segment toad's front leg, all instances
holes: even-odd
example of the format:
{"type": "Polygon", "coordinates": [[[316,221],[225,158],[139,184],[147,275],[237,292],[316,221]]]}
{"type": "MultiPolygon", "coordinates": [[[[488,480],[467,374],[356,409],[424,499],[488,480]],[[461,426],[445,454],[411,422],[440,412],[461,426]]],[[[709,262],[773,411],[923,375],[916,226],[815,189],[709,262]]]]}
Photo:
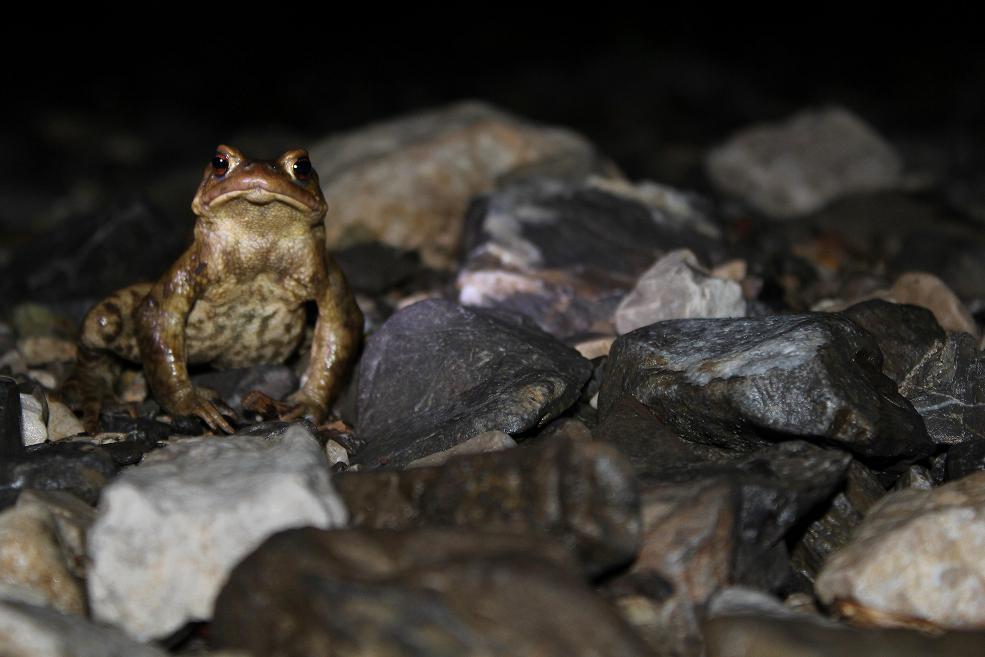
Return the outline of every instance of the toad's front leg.
{"type": "Polygon", "coordinates": [[[233,429],[207,395],[192,387],[187,368],[185,342],[185,326],[191,310],[208,282],[202,276],[195,252],[187,252],[151,289],[136,313],[138,346],[149,386],[155,398],[165,410],[173,414],[200,417],[212,430],[233,433],[233,429]]]}
{"type": "Polygon", "coordinates": [[[331,404],[338,395],[355,360],[362,338],[363,316],[347,283],[342,272],[332,258],[327,258],[325,265],[326,273],[315,297],[318,310],[318,317],[313,338],[308,368],[303,376],[301,388],[286,399],[292,408],[283,418],[289,420],[304,416],[318,423],[324,419],[331,404]]]}

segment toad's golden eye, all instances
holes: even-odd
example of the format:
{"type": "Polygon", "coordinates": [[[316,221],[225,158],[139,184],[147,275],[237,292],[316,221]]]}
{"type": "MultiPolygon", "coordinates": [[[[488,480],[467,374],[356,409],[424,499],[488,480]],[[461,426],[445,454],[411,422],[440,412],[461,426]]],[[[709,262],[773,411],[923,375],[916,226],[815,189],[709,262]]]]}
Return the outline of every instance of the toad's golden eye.
{"type": "Polygon", "coordinates": [[[300,180],[306,180],[310,175],[312,171],[312,167],[309,158],[303,157],[296,160],[292,167],[293,175],[300,180]]]}
{"type": "Polygon", "coordinates": [[[229,165],[229,161],[227,155],[223,153],[217,153],[212,160],[212,166],[216,175],[222,176],[228,171],[229,165]]]}

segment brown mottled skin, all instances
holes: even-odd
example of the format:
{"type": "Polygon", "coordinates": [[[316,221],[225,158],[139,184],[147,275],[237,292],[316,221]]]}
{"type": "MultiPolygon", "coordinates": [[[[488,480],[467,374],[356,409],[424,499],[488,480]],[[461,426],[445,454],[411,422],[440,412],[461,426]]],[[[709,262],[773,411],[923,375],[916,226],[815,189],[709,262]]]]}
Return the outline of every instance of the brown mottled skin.
{"type": "MultiPolygon", "coordinates": [[[[119,290],[90,310],[83,322],[78,377],[104,381],[112,377],[100,372],[85,374],[106,351],[143,365],[152,393],[162,407],[172,414],[198,416],[215,430],[233,431],[207,392],[192,387],[186,364],[208,363],[220,369],[283,361],[297,348],[305,328],[305,302],[315,301],[318,313],[309,364],[300,389],[286,400],[291,408],[284,418],[308,417],[322,421],[354,357],[361,337],[362,316],[340,270],[325,250],[323,219],[328,208],[305,150],[290,150],[274,161],[253,161],[229,146],[221,145],[206,170],[191,207],[197,216],[193,244],[156,283],[142,283],[119,290]]],[[[98,402],[93,419],[91,404],[83,409],[89,425],[98,420],[98,402]]]]}

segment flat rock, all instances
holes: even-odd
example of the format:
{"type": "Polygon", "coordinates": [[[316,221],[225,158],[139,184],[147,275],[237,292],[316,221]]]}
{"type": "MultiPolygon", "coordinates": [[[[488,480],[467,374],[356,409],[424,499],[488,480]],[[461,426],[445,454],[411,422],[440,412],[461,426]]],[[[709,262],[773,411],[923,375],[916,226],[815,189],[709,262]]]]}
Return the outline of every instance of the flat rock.
{"type": "Polygon", "coordinates": [[[281,529],[300,526],[334,527],[346,522],[347,510],[333,491],[325,458],[319,443],[303,428],[294,427],[275,437],[253,436],[212,437],[179,441],[146,457],[140,465],[129,469],[105,491],[97,520],[89,535],[90,572],[87,585],[94,618],[121,626],[132,636],[144,639],[166,636],[190,621],[209,619],[216,594],[231,568],[269,535],[281,529]]]}
{"type": "Polygon", "coordinates": [[[24,455],[0,459],[0,509],[13,504],[20,492],[27,489],[70,492],[89,504],[96,504],[103,488],[117,474],[118,466],[107,451],[92,444],[62,441],[58,443],[48,443],[32,446],[24,455]]]}
{"type": "Polygon", "coordinates": [[[494,430],[485,432],[467,440],[447,450],[433,454],[411,462],[407,467],[420,467],[441,465],[450,458],[463,455],[499,451],[516,447],[517,443],[510,435],[500,431],[494,430]]]}
{"type": "Polygon", "coordinates": [[[875,505],[858,528],[849,544],[829,559],[817,580],[816,590],[820,600],[838,613],[858,624],[907,627],[918,629],[979,629],[985,627],[985,471],[928,491],[913,489],[892,493],[875,505]]]}
{"type": "Polygon", "coordinates": [[[417,459],[452,447],[477,434],[493,429],[516,435],[542,425],[561,414],[579,398],[581,389],[591,374],[591,362],[515,314],[473,311],[445,301],[425,300],[395,313],[367,342],[357,372],[357,435],[366,444],[352,457],[355,464],[401,466],[417,459]]]}
{"type": "Polygon", "coordinates": [[[82,583],[72,575],[68,568],[65,557],[58,543],[54,520],[50,512],[41,505],[19,504],[0,513],[0,584],[30,591],[46,605],[65,613],[85,614],[85,596],[82,583]]]}
{"type": "Polygon", "coordinates": [[[333,215],[326,225],[326,238],[330,247],[345,247],[359,242],[379,241],[401,249],[417,250],[428,266],[449,267],[458,259],[461,235],[461,219],[472,197],[492,190],[498,179],[525,168],[552,163],[565,170],[575,170],[584,174],[599,168],[592,144],[569,130],[536,125],[483,103],[466,102],[415,114],[330,137],[314,145],[309,151],[333,215]]]}
{"type": "Polygon", "coordinates": [[[707,174],[719,188],[738,197],[768,216],[782,219],[802,216],[818,210],[831,201],[850,194],[895,187],[901,183],[902,160],[895,150],[861,119],[843,108],[831,107],[804,111],[781,122],[746,128],[709,153],[706,162],[707,174]]]}
{"type": "Polygon", "coordinates": [[[623,296],[635,286],[638,278],[663,254],[674,248],[690,248],[705,259],[718,252],[720,233],[698,201],[692,201],[682,193],[648,183],[635,187],[624,184],[578,183],[541,179],[510,185],[476,201],[466,217],[465,264],[457,279],[458,301],[467,306],[503,308],[523,313],[548,332],[561,337],[587,333],[614,333],[612,314],[623,296]]]}
{"type": "Polygon", "coordinates": [[[549,537],[555,538],[577,555],[588,572],[598,573],[628,562],[637,551],[640,530],[637,482],[628,463],[611,447],[590,442],[558,439],[544,441],[530,447],[456,457],[439,466],[396,471],[345,472],[335,476],[334,483],[350,511],[354,526],[378,528],[442,527],[549,537]]]}
{"type": "Polygon", "coordinates": [[[643,326],[670,319],[713,317],[745,317],[746,306],[741,287],[737,282],[714,277],[702,267],[694,253],[686,249],[672,251],[665,255],[641,276],[632,290],[622,300],[614,313],[614,321],[618,334],[624,334],[643,326]]]}
{"type": "Polygon", "coordinates": [[[63,614],[48,608],[22,603],[0,600],[0,653],[7,657],[165,657],[168,653],[154,646],[136,642],[118,630],[96,624],[78,615],[63,614]]]}
{"type": "Polygon", "coordinates": [[[804,439],[845,448],[867,461],[885,466],[928,455],[933,449],[920,416],[896,390],[895,383],[880,372],[882,357],[875,339],[845,318],[823,313],[743,319],[706,319],[670,320],[645,327],[620,337],[610,351],[597,407],[602,421],[620,398],[630,396],[642,402],[686,440],[733,449],[754,449],[781,440],[804,439]]]}
{"type": "Polygon", "coordinates": [[[252,654],[317,657],[518,656],[531,657],[619,655],[627,657],[649,655],[647,649],[621,618],[538,540],[491,535],[423,530],[405,532],[352,530],[320,531],[304,528],[275,535],[235,568],[217,602],[212,634],[218,647],[244,649],[252,654]]]}

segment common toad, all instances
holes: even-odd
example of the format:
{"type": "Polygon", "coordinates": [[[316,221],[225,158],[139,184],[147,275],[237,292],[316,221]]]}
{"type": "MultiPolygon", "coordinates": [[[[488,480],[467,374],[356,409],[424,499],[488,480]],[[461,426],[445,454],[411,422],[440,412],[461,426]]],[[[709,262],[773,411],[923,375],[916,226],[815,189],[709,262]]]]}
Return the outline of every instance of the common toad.
{"type": "Polygon", "coordinates": [[[306,302],[315,301],[318,313],[308,365],[300,389],[288,397],[287,419],[306,416],[318,421],[324,418],[355,355],[362,333],[362,316],[338,266],[326,252],[323,221],[328,207],[305,150],[289,150],[274,161],[253,161],[234,148],[221,144],[207,167],[191,206],[197,217],[192,245],[156,283],[141,283],[121,289],[93,307],[85,317],[81,331],[79,361],[69,386],[82,410],[88,431],[96,428],[102,399],[108,394],[114,377],[111,354],[143,365],[151,391],[163,408],[172,414],[198,416],[214,430],[233,431],[208,393],[192,386],[186,365],[204,363],[223,369],[283,361],[295,351],[304,335],[306,302]],[[86,398],[79,401],[79,389],[86,398]]]}

